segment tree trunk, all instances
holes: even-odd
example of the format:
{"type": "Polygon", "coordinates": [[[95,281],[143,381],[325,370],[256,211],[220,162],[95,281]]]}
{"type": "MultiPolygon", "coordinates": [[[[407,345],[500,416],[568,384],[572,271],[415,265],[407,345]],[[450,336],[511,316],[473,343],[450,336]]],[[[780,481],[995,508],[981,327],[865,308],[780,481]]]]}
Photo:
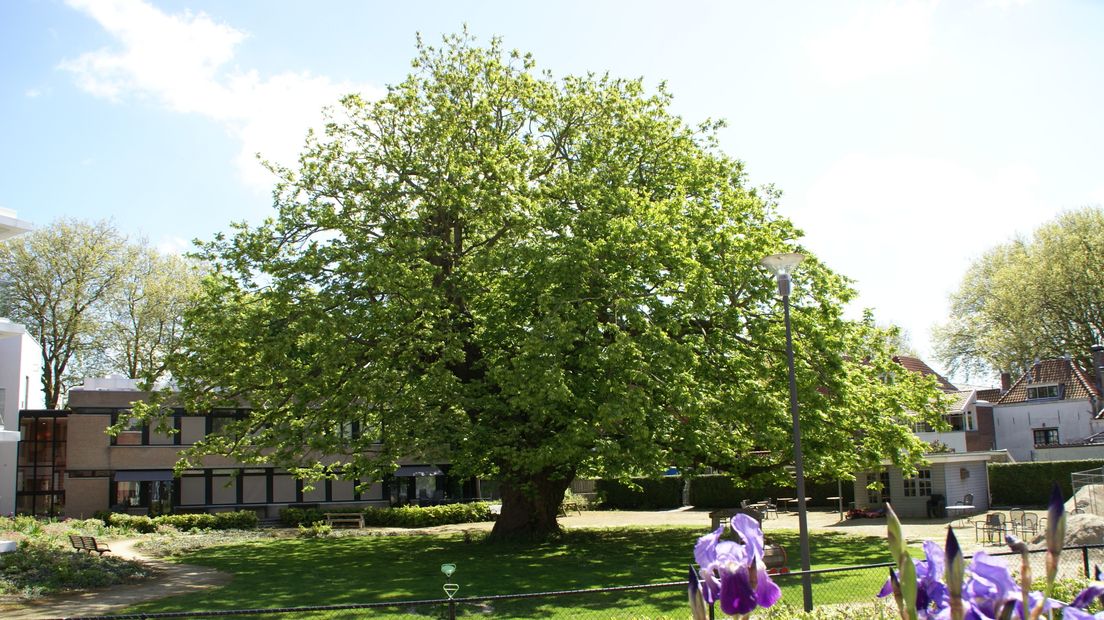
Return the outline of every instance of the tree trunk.
{"type": "Polygon", "coordinates": [[[501,512],[491,532],[490,539],[495,541],[520,539],[533,540],[543,539],[560,532],[557,517],[565,492],[571,482],[570,478],[551,477],[542,473],[523,483],[504,481],[501,486],[502,504],[501,512]]]}

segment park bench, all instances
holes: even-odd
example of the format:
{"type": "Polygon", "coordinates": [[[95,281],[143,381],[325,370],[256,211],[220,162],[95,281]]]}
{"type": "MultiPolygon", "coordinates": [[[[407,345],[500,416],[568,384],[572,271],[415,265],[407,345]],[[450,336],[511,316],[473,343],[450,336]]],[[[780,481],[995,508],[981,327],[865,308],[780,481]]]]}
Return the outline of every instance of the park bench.
{"type": "Polygon", "coordinates": [[[99,542],[93,537],[89,536],[85,536],[69,535],[70,542],[74,549],[78,551],[96,552],[101,555],[106,552],[111,552],[110,548],[106,545],[99,542]]]}
{"type": "Polygon", "coordinates": [[[327,525],[331,526],[340,525],[346,525],[360,528],[364,528],[364,517],[363,513],[358,512],[356,513],[324,513],[324,515],[327,525]]]}

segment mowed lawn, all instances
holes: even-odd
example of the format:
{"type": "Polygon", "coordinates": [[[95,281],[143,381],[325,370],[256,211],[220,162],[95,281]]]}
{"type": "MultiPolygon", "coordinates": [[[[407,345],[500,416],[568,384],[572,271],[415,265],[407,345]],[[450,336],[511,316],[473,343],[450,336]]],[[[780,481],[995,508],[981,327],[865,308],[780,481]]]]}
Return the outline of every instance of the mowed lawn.
{"type": "MultiPolygon", "coordinates": [[[[369,536],[311,539],[271,539],[209,548],[185,555],[179,561],[210,566],[235,576],[228,586],[182,597],[163,599],[131,608],[129,612],[219,610],[352,604],[444,598],[442,563],[456,564],[453,582],[460,586],[457,598],[685,581],[693,546],[701,532],[700,528],[671,527],[568,531],[560,540],[539,544],[494,544],[465,541],[461,534],[437,535],[369,536]]],[[[501,617],[579,617],[595,610],[617,608],[629,615],[653,617],[685,617],[686,599],[684,586],[645,591],[548,597],[515,601],[495,601],[488,606],[501,617]]],[[[885,539],[816,532],[810,540],[814,568],[858,565],[889,561],[885,539]]],[[[819,576],[814,581],[814,600],[817,605],[871,601],[887,576],[886,568],[819,576]]],[[[770,540],[787,548],[791,570],[800,567],[797,532],[771,532],[770,540]]],[[[800,607],[802,599],[799,578],[779,576],[785,602],[800,607]]],[[[438,609],[395,610],[401,614],[435,615],[438,609]]],[[[466,606],[469,614],[486,614],[488,605],[466,606]]],[[[336,618],[331,612],[317,617],[336,618]]]]}

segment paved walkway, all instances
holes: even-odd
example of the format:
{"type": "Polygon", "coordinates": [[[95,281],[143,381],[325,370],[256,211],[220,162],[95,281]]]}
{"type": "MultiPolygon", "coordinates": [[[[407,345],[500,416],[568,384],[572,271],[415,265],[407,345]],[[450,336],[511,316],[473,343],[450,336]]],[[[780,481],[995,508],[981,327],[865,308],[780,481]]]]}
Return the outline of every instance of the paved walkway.
{"type": "Polygon", "coordinates": [[[213,569],[205,567],[160,561],[141,554],[134,549],[135,540],[115,540],[108,542],[114,555],[121,558],[138,560],[153,568],[159,574],[153,581],[117,586],[106,589],[59,595],[26,604],[5,603],[0,605],[0,617],[11,620],[21,620],[109,615],[137,603],[164,597],[180,595],[226,584],[230,581],[231,576],[213,569]]]}

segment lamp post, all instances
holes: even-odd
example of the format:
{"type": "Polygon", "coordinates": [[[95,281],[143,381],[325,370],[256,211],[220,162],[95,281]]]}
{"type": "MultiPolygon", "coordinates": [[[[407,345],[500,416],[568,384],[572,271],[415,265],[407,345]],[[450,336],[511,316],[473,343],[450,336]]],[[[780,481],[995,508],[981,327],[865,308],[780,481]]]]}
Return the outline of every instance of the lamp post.
{"type": "Polygon", "coordinates": [[[800,253],[772,254],[762,259],[761,264],[769,269],[774,273],[783,302],[791,413],[793,429],[794,455],[797,493],[801,563],[804,606],[805,611],[811,611],[813,606],[811,585],[809,539],[806,506],[802,448],[794,363],[789,300],[791,289],[791,278],[790,273],[805,257],[800,253]]]}

